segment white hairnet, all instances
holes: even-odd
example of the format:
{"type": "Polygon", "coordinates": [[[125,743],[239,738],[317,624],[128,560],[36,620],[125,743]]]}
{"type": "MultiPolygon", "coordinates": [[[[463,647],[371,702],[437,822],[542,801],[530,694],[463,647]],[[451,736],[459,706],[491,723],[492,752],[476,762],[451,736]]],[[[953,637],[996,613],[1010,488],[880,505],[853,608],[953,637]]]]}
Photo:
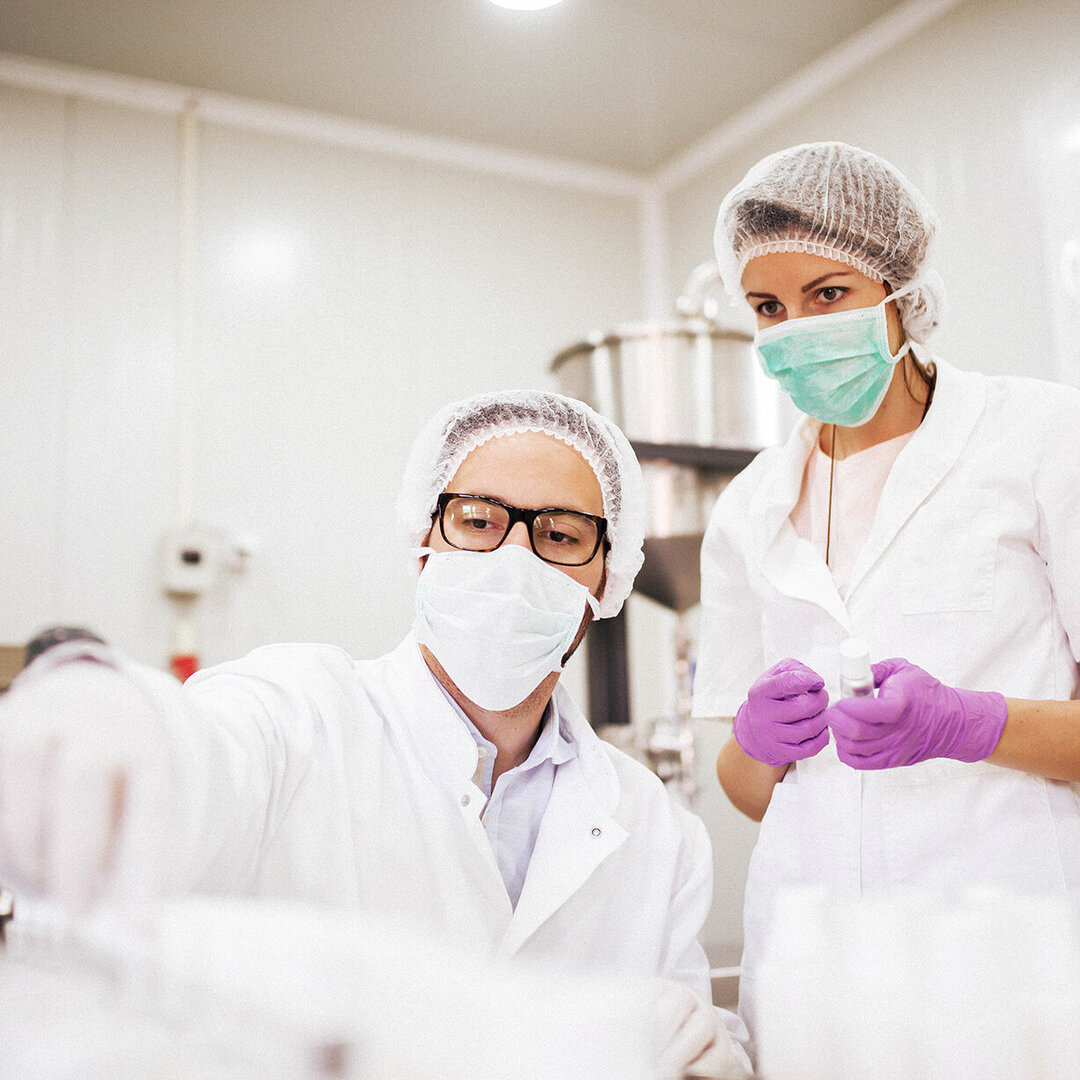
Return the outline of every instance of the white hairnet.
{"type": "Polygon", "coordinates": [[[840,261],[895,291],[918,279],[921,287],[896,301],[906,335],[922,342],[937,326],[944,309],[944,287],[939,275],[929,267],[938,229],[937,217],[924,197],[898,170],[878,156],[838,141],[797,145],[761,159],[725,197],[719,209],[714,238],[717,263],[728,294],[742,300],[741,274],[751,259],[771,252],[800,251],[840,261]]]}
{"type": "Polygon", "coordinates": [[[580,401],[546,391],[524,390],[490,393],[453,403],[440,410],[419,434],[410,452],[397,505],[397,513],[413,547],[418,546],[430,529],[438,498],[468,453],[492,438],[529,431],[543,432],[557,438],[577,450],[594,471],[601,490],[610,548],[606,559],[607,579],[598,614],[602,619],[619,613],[643,561],[644,517],[644,486],[640,467],[629,442],[617,426],[580,401]]]}

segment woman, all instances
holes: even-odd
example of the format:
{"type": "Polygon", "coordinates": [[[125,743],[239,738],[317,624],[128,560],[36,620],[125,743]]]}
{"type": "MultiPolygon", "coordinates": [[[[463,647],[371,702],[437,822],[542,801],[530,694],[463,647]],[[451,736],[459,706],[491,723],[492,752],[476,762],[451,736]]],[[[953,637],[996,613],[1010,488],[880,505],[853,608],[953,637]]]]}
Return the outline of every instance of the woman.
{"type": "Polygon", "coordinates": [[[943,290],[931,268],[937,225],[923,197],[889,163],[840,142],[794,146],[759,162],[721,204],[716,232],[717,260],[730,294],[744,296],[756,313],[761,362],[806,415],[784,446],[766,450],[729,485],[715,507],[702,550],[703,617],[695,691],[695,715],[733,718],[734,733],[717,758],[718,778],[735,806],[762,824],[747,884],[741,1010],[752,1033],[756,1017],[756,975],[773,898],[784,886],[818,884],[834,895],[872,895],[902,888],[949,894],[967,883],[1080,896],[1080,552],[1080,392],[1036,380],[965,373],[928,354],[922,343],[938,324],[943,290]],[[850,636],[869,642],[878,695],[838,699],[839,644],[850,636]]]}

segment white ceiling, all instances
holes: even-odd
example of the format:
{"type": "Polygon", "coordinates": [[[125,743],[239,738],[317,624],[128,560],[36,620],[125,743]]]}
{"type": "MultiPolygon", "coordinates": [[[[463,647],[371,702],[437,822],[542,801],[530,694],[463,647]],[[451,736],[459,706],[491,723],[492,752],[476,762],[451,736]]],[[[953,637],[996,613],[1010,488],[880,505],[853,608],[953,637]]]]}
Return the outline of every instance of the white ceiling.
{"type": "Polygon", "coordinates": [[[516,12],[495,8],[486,0],[0,0],[0,51],[224,93],[406,130],[639,173],[651,173],[832,49],[907,2],[900,0],[569,0],[542,12],[516,12]]]}

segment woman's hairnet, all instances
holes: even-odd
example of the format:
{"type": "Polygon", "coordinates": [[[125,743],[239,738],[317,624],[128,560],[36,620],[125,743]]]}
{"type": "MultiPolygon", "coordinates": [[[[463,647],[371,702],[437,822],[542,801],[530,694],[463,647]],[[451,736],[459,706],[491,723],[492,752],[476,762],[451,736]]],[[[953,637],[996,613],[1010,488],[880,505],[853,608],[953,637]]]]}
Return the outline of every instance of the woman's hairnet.
{"type": "Polygon", "coordinates": [[[421,431],[410,452],[397,505],[398,516],[413,547],[419,546],[431,527],[437,500],[469,452],[492,438],[530,431],[542,432],[555,437],[577,450],[594,471],[601,489],[610,549],[606,556],[607,579],[598,614],[602,619],[619,613],[643,561],[644,519],[644,486],[640,467],[629,442],[617,426],[578,400],[545,391],[522,390],[484,394],[445,406],[421,431]]]}
{"type": "Polygon", "coordinates": [[[840,261],[895,291],[916,280],[922,282],[916,290],[896,301],[906,335],[922,342],[937,326],[944,309],[944,284],[930,265],[938,229],[937,217],[924,197],[898,170],[878,156],[838,141],[796,145],[760,160],[725,197],[719,210],[713,242],[719,271],[730,297],[743,299],[741,276],[750,259],[772,252],[801,251],[840,261]]]}

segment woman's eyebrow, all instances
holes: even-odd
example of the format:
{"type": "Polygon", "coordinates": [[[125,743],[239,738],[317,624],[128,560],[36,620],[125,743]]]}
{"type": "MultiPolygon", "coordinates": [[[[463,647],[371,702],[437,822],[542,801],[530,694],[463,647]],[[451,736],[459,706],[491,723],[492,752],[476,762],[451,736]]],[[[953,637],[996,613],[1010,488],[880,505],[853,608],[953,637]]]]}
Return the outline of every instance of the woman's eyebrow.
{"type": "Polygon", "coordinates": [[[837,271],[825,274],[803,286],[801,292],[805,294],[829,279],[835,277],[846,277],[850,275],[847,272],[837,271]]]}
{"type": "MultiPolygon", "coordinates": [[[[844,278],[850,276],[848,272],[840,271],[836,271],[825,274],[810,282],[801,288],[801,292],[804,294],[812,290],[831,278],[838,277],[844,278]]],[[[771,293],[755,291],[745,291],[745,297],[757,297],[765,299],[776,299],[775,295],[771,293]]]]}

